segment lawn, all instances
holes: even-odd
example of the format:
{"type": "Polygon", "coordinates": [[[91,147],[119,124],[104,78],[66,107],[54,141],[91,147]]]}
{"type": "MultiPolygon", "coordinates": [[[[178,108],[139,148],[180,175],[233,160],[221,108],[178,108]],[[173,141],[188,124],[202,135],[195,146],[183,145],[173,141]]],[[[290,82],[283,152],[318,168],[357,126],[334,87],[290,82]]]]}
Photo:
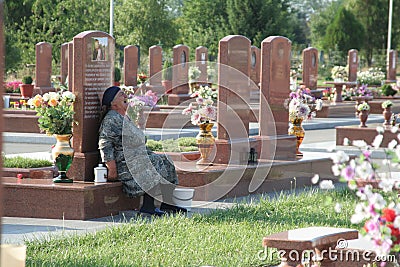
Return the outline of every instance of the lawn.
{"type": "Polygon", "coordinates": [[[216,211],[206,215],[195,214],[190,218],[182,216],[168,217],[155,219],[150,222],[142,218],[133,220],[120,226],[111,227],[101,231],[84,235],[67,236],[27,242],[27,266],[72,266],[76,267],[111,266],[125,267],[132,266],[201,266],[205,265],[218,266],[268,266],[279,263],[278,258],[259,259],[259,251],[263,250],[262,243],[263,236],[276,232],[303,227],[314,226],[328,226],[356,228],[360,226],[351,225],[349,218],[353,212],[357,198],[354,193],[347,190],[329,191],[323,191],[312,189],[297,195],[293,194],[287,195],[281,194],[273,198],[263,197],[260,202],[249,204],[239,204],[230,209],[216,211]],[[336,213],[333,208],[337,202],[341,203],[342,209],[341,213],[336,213]]]}

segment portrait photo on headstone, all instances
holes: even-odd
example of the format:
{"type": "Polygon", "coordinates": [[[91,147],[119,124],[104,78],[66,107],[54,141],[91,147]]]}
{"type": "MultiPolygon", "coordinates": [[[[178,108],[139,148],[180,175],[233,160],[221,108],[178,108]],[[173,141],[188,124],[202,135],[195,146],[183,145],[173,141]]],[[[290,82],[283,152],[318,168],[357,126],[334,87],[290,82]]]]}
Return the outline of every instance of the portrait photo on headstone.
{"type": "Polygon", "coordinates": [[[92,46],[93,50],[92,55],[92,60],[99,61],[106,60],[106,53],[108,45],[108,39],[105,37],[93,37],[92,40],[92,46]]]}

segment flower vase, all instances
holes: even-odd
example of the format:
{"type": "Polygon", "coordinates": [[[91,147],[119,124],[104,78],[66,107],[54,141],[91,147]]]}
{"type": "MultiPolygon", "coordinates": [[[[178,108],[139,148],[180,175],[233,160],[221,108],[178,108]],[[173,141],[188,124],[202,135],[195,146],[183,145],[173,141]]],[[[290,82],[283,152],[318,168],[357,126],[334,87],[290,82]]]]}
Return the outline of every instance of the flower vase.
{"type": "Polygon", "coordinates": [[[359,127],[367,127],[366,122],[368,118],[369,111],[367,110],[364,110],[360,111],[359,115],[360,123],[359,127]]]}
{"type": "Polygon", "coordinates": [[[391,121],[392,115],[391,107],[386,107],[388,108],[384,108],[383,113],[384,120],[385,120],[383,124],[385,126],[389,126],[391,125],[391,121]]]}
{"type": "Polygon", "coordinates": [[[206,123],[208,122],[199,124],[200,131],[196,137],[196,142],[198,146],[201,156],[200,160],[196,162],[199,165],[213,165],[209,158],[215,144],[215,140],[211,130],[214,124],[212,123],[206,123]]]}
{"type": "Polygon", "coordinates": [[[291,122],[288,132],[289,135],[293,135],[296,136],[297,141],[296,146],[296,155],[299,156],[303,156],[303,153],[299,151],[299,148],[303,140],[305,135],[305,131],[303,127],[302,126],[303,118],[296,117],[296,118],[291,119],[290,123],[291,122]]]}
{"type": "Polygon", "coordinates": [[[74,149],[71,147],[70,140],[72,136],[71,134],[55,134],[56,141],[56,145],[52,149],[52,156],[55,164],[58,169],[59,176],[53,179],[53,183],[71,183],[74,181],[67,177],[66,173],[70,167],[72,163],[74,154],[74,149]]]}

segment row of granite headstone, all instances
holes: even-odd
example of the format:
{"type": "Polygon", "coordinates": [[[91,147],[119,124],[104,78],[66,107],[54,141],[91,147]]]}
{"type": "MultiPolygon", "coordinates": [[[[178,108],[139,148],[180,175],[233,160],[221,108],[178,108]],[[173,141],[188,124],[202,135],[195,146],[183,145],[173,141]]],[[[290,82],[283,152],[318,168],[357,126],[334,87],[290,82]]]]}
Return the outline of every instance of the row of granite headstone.
{"type": "MultiPolygon", "coordinates": [[[[290,73],[291,41],[285,37],[273,36],[266,38],[261,44],[261,49],[254,47],[248,38],[238,35],[232,35],[220,39],[218,57],[218,94],[216,151],[214,162],[223,164],[238,163],[251,148],[255,148],[260,159],[293,159],[295,155],[295,137],[287,135],[288,123],[288,112],[283,105],[290,92],[290,73]],[[260,94],[258,119],[259,123],[259,134],[249,139],[250,112],[253,112],[250,106],[250,94],[251,90],[259,90],[260,94]],[[252,70],[256,67],[260,74],[252,75],[252,70]]],[[[93,180],[93,169],[100,161],[97,145],[97,139],[100,115],[100,100],[105,89],[114,84],[114,60],[115,48],[115,39],[106,33],[98,31],[85,31],[75,36],[71,42],[64,44],[62,48],[61,77],[68,77],[69,88],[76,94],[77,100],[74,107],[75,119],[80,123],[74,126],[73,146],[75,150],[74,162],[69,172],[70,176],[76,180],[93,180]],[[93,60],[94,39],[102,39],[106,56],[101,60],[93,60]]],[[[50,78],[46,83],[42,82],[43,76],[51,74],[51,44],[39,43],[36,48],[37,55],[36,70],[36,87],[39,89],[51,87],[50,78]]],[[[174,48],[173,63],[179,66],[173,75],[176,87],[187,86],[189,47],[177,44],[174,48]]],[[[136,80],[138,55],[136,46],[126,46],[124,53],[125,85],[134,85],[136,80]]],[[[150,50],[150,85],[157,86],[161,80],[162,60],[162,51],[160,46],[152,46],[150,50]]],[[[316,48],[307,48],[303,53],[303,80],[305,73],[315,80],[317,76],[318,65],[316,48]]],[[[203,46],[196,50],[196,59],[202,68],[206,67],[207,51],[203,46]]],[[[202,73],[207,73],[206,69],[202,69],[202,73]]]]}
{"type": "MultiPolygon", "coordinates": [[[[42,93],[46,91],[51,90],[52,50],[51,44],[44,42],[36,44],[36,92],[42,93]]],[[[182,64],[183,68],[174,68],[173,84],[171,93],[188,93],[188,75],[190,48],[185,45],[177,45],[173,47],[173,65],[182,64]]],[[[159,94],[165,94],[165,89],[161,84],[162,76],[163,63],[162,46],[155,45],[149,48],[149,88],[159,94]]],[[[307,87],[311,89],[317,89],[318,73],[318,49],[310,47],[303,50],[302,56],[303,60],[302,69],[302,83],[307,87]]],[[[124,48],[124,62],[123,66],[124,74],[124,80],[123,82],[125,86],[136,86],[137,82],[139,50],[137,46],[129,45],[124,48]]],[[[68,84],[71,84],[72,76],[67,74],[72,73],[72,64],[68,59],[73,57],[73,42],[65,43],[61,46],[61,58],[60,79],[64,84],[68,77],[68,84]]],[[[198,67],[201,73],[198,82],[203,83],[208,83],[207,77],[208,51],[206,47],[200,46],[195,49],[195,66],[198,67]]],[[[260,49],[255,46],[251,46],[251,53],[250,78],[257,86],[260,82],[260,49]]],[[[355,49],[348,50],[348,64],[349,68],[348,79],[349,82],[356,82],[359,63],[358,51],[355,49]]],[[[387,75],[387,81],[396,81],[397,51],[391,50],[389,56],[389,61],[387,75]]]]}

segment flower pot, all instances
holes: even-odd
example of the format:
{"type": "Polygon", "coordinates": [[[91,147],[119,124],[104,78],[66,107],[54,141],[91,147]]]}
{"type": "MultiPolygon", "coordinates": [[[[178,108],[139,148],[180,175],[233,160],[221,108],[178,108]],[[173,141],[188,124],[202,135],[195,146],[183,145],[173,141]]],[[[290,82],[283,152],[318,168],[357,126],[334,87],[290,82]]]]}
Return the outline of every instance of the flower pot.
{"type": "Polygon", "coordinates": [[[212,165],[212,163],[209,159],[209,157],[212,151],[215,144],[215,140],[211,130],[214,124],[212,123],[201,123],[200,125],[199,123],[200,130],[199,134],[196,137],[196,141],[198,145],[201,156],[200,160],[195,164],[202,165],[212,165]]]}
{"type": "Polygon", "coordinates": [[[360,111],[359,115],[360,123],[359,127],[367,127],[366,122],[368,118],[369,111],[367,110],[364,110],[360,111]]]}
{"type": "Polygon", "coordinates": [[[74,149],[71,147],[70,140],[72,136],[71,134],[55,134],[56,141],[56,145],[52,148],[52,157],[57,167],[59,172],[59,176],[53,179],[53,183],[71,183],[74,181],[68,178],[66,174],[72,163],[73,158],[74,154],[74,149]]]}
{"type": "Polygon", "coordinates": [[[31,84],[21,84],[20,87],[20,92],[22,96],[22,97],[31,98],[33,94],[33,92],[34,86],[31,84]]]}
{"type": "Polygon", "coordinates": [[[303,140],[305,135],[305,131],[303,127],[302,126],[303,118],[298,117],[290,119],[290,123],[291,123],[287,134],[296,136],[297,141],[296,146],[296,155],[299,156],[303,156],[303,153],[299,151],[299,148],[303,140]]]}
{"type": "Polygon", "coordinates": [[[384,108],[383,112],[383,116],[385,121],[384,121],[383,125],[388,126],[392,125],[391,124],[391,120],[392,114],[391,107],[387,107],[389,108],[384,108]]]}
{"type": "Polygon", "coordinates": [[[190,188],[175,188],[173,193],[173,197],[172,198],[174,203],[173,204],[179,207],[185,208],[188,210],[186,211],[191,211],[192,201],[194,194],[194,189],[190,188]]]}

